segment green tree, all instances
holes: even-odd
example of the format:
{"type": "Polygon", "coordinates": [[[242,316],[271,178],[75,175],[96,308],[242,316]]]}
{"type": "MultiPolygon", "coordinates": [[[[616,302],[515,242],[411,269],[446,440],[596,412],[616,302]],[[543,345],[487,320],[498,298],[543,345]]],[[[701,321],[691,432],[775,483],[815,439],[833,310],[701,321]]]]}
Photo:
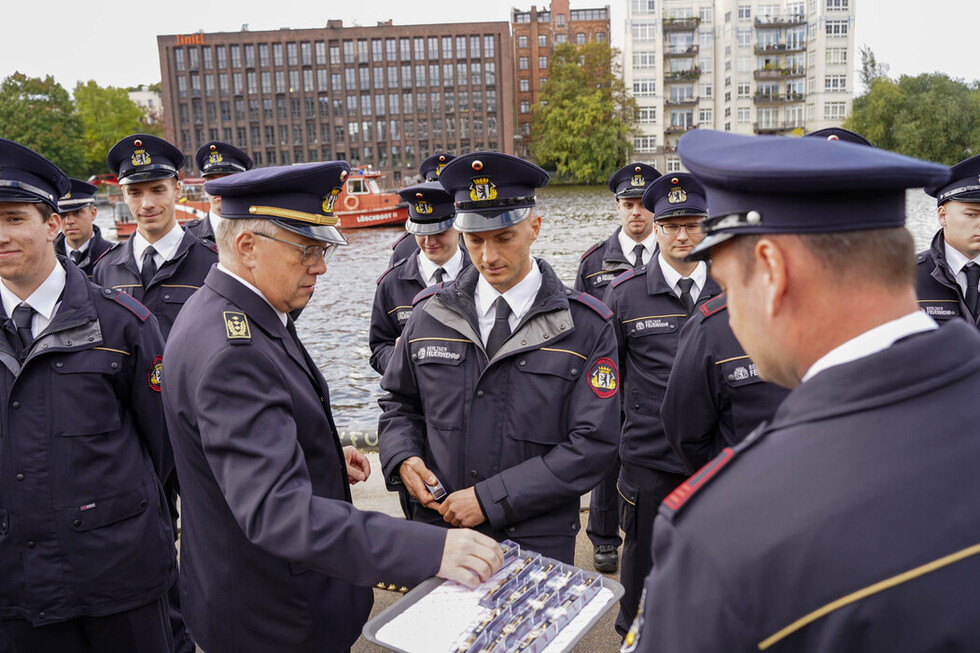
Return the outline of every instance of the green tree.
{"type": "Polygon", "coordinates": [[[83,83],[79,82],[74,89],[74,98],[76,105],[84,143],[85,166],[88,174],[106,173],[105,157],[108,151],[119,139],[136,132],[153,133],[144,122],[145,115],[142,109],[129,99],[128,93],[125,89],[112,87],[100,87],[94,80],[83,83]]]}
{"type": "Polygon", "coordinates": [[[980,93],[976,82],[969,84],[940,73],[902,76],[896,81],[884,76],[874,79],[868,92],[854,100],[852,113],[843,126],[865,136],[876,146],[903,154],[951,165],[980,152],[980,93]]]}
{"type": "Polygon", "coordinates": [[[16,71],[0,83],[0,136],[17,142],[38,152],[63,169],[67,174],[76,176],[84,174],[84,160],[80,128],[73,103],[66,90],[49,75],[43,79],[29,77],[16,71]]]}
{"type": "Polygon", "coordinates": [[[862,46],[859,52],[861,59],[861,67],[859,73],[860,82],[864,89],[870,89],[874,81],[878,79],[887,77],[889,66],[886,64],[878,62],[872,50],[867,46],[862,46]]]}
{"type": "Polygon", "coordinates": [[[531,157],[544,167],[556,169],[559,176],[587,184],[603,183],[617,169],[626,163],[632,149],[631,139],[637,103],[627,95],[619,65],[614,61],[617,51],[605,43],[590,43],[579,47],[565,42],[554,49],[549,66],[548,79],[532,112],[532,134],[530,149],[531,157]]]}

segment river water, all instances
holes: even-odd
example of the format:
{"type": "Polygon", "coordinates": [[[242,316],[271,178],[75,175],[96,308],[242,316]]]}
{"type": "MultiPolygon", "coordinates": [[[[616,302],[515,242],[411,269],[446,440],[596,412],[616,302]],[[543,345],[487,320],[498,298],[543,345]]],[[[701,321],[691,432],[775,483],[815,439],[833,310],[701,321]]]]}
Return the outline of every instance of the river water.
{"type": "MultiPolygon", "coordinates": [[[[346,230],[351,246],[341,248],[331,261],[308,307],[297,324],[297,331],[329,383],[335,420],[343,435],[358,445],[375,445],[379,411],[377,400],[380,395],[379,376],[369,365],[368,329],[377,277],[385,271],[393,243],[403,232],[401,227],[346,230]]],[[[541,188],[538,193],[538,209],[543,218],[540,236],[532,248],[532,255],[545,258],[568,285],[572,285],[581,254],[594,243],[608,237],[617,225],[614,200],[606,187],[566,187],[541,188]]],[[[937,228],[935,200],[920,190],[909,190],[907,194],[908,225],[914,236],[918,250],[925,249],[937,228]]],[[[114,238],[110,211],[104,206],[96,220],[107,238],[114,238]]]]}

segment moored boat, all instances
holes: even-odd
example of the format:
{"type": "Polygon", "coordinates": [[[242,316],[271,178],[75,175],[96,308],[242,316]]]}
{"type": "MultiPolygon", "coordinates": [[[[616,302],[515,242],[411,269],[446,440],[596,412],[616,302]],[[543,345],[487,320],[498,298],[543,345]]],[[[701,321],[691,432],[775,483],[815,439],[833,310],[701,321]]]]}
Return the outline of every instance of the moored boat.
{"type": "Polygon", "coordinates": [[[338,219],[337,227],[341,229],[350,229],[404,224],[408,216],[408,206],[397,193],[383,191],[378,182],[383,173],[366,166],[352,168],[349,176],[334,205],[334,214],[338,219]]]}

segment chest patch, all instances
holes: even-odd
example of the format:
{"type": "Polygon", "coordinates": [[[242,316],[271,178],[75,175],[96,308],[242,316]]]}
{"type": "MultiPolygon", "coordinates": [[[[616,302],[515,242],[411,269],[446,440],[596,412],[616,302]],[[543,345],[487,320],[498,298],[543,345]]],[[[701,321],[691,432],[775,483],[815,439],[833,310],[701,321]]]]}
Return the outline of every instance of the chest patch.
{"type": "Polygon", "coordinates": [[[730,361],[726,361],[720,364],[722,378],[730,385],[734,387],[761,382],[758,372],[756,364],[746,357],[730,361]]]}
{"type": "Polygon", "coordinates": [[[594,363],[589,372],[588,379],[589,386],[596,395],[601,398],[610,398],[617,394],[619,387],[618,369],[615,363],[611,359],[603,357],[599,359],[594,363]]]}
{"type": "Polygon", "coordinates": [[[946,320],[960,316],[958,302],[950,300],[950,301],[935,300],[931,301],[927,300],[920,300],[919,303],[921,310],[934,319],[939,320],[946,320]]]}
{"type": "Polygon", "coordinates": [[[448,340],[443,341],[423,340],[418,340],[410,343],[412,361],[419,365],[430,364],[458,365],[464,360],[467,343],[448,340]]]}

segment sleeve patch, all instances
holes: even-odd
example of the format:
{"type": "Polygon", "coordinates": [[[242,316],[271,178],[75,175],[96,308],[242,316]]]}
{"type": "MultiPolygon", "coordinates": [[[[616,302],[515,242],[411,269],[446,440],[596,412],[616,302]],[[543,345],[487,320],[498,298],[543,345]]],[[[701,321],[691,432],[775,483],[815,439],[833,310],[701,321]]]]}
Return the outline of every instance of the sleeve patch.
{"type": "Polygon", "coordinates": [[[153,360],[147,374],[147,378],[150,389],[156,392],[161,392],[162,368],[162,356],[158,355],[153,360]]]}
{"type": "Polygon", "coordinates": [[[119,291],[114,298],[117,303],[126,308],[137,316],[141,321],[145,321],[150,315],[150,310],[138,300],[126,293],[119,291]]]}
{"type": "Polygon", "coordinates": [[[605,399],[615,396],[619,388],[619,380],[618,369],[614,361],[608,358],[604,357],[597,360],[590,369],[588,376],[588,383],[593,392],[599,397],[605,399]]]}
{"type": "Polygon", "coordinates": [[[610,319],[613,315],[613,311],[605,304],[600,300],[587,293],[578,293],[578,296],[573,295],[572,297],[587,306],[593,310],[605,319],[610,319]]]}
{"type": "Polygon", "coordinates": [[[421,301],[434,294],[440,291],[444,284],[440,282],[428,287],[421,291],[414,297],[413,301],[413,305],[417,304],[421,301]]]}

